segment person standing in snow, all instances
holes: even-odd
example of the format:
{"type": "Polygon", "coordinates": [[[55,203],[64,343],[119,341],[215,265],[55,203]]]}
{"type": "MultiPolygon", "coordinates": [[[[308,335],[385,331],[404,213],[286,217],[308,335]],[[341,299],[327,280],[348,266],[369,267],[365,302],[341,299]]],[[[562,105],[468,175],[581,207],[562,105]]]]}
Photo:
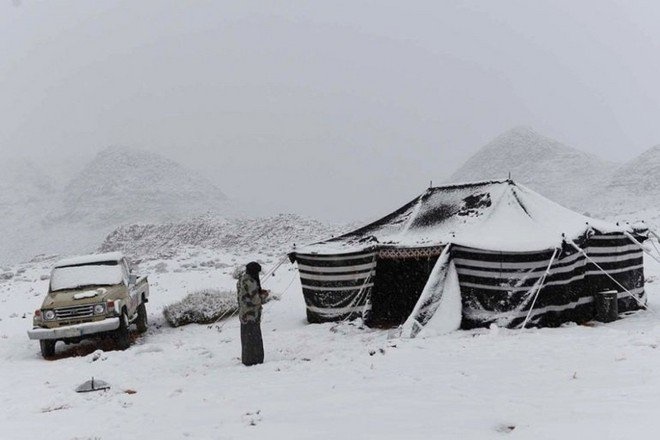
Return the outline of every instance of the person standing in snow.
{"type": "Polygon", "coordinates": [[[237,286],[237,290],[239,310],[239,316],[241,327],[242,363],[247,366],[263,363],[264,355],[262,336],[260,325],[262,308],[262,304],[268,295],[268,291],[261,289],[259,273],[261,272],[261,266],[255,262],[251,262],[246,265],[245,272],[241,273],[238,279],[237,286]]]}

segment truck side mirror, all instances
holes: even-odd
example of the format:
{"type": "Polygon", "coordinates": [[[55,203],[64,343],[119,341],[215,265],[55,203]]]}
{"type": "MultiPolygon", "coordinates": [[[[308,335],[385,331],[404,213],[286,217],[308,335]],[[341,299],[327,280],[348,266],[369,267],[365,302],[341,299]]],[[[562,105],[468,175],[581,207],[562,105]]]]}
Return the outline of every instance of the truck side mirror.
{"type": "Polygon", "coordinates": [[[137,275],[131,273],[129,276],[129,285],[133,285],[136,284],[138,277],[137,275]]]}

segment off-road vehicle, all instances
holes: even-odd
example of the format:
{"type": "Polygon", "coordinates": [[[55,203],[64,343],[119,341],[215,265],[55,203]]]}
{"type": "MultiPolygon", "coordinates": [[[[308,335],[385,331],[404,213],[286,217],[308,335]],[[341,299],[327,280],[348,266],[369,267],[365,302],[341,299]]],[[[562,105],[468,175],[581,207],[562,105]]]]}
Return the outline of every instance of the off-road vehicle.
{"type": "Polygon", "coordinates": [[[57,341],[62,341],[68,344],[77,343],[86,338],[112,337],[116,342],[118,348],[123,350],[130,346],[129,326],[135,323],[139,332],[145,332],[148,326],[146,307],[149,295],[149,287],[147,277],[134,275],[125,257],[120,253],[106,253],[66,259],[56,263],[51,273],[48,293],[40,309],[35,311],[33,321],[33,329],[28,331],[29,339],[39,340],[43,357],[48,358],[54,355],[57,341]]]}

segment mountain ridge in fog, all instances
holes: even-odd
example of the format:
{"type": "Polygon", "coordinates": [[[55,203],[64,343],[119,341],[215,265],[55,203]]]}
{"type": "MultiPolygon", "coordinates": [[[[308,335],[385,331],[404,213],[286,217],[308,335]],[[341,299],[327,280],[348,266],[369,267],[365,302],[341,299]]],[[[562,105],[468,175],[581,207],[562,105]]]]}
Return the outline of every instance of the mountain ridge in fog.
{"type": "Polygon", "coordinates": [[[511,178],[555,201],[576,210],[583,210],[585,202],[596,193],[621,165],[584,152],[541,134],[532,128],[523,125],[504,132],[482,147],[451,175],[449,182],[462,182],[494,179],[511,178]]]}

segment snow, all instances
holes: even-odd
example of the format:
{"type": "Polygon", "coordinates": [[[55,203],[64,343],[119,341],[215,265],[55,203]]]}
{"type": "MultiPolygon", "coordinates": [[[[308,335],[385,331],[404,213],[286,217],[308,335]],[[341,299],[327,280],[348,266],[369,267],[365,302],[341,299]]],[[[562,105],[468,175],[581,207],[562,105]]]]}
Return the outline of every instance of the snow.
{"type": "Polygon", "coordinates": [[[225,318],[230,318],[238,309],[237,292],[226,291],[222,291],[215,289],[206,289],[201,291],[191,293],[180,301],[164,307],[163,312],[165,318],[171,326],[176,327],[192,323],[203,324],[213,324],[225,318]]]}
{"type": "Polygon", "coordinates": [[[54,269],[51,275],[51,292],[78,288],[84,286],[106,285],[110,286],[122,283],[124,279],[124,274],[121,265],[87,265],[83,266],[59,267],[54,269]]]}
{"type": "Polygon", "coordinates": [[[417,198],[380,220],[343,236],[297,250],[301,254],[345,252],[367,249],[375,245],[405,247],[437,246],[451,243],[486,250],[523,252],[545,250],[560,247],[564,238],[577,239],[593,228],[603,233],[625,231],[624,227],[602,220],[590,218],[565,208],[518,183],[506,180],[449,185],[429,189],[417,198]]]}
{"type": "Polygon", "coordinates": [[[421,330],[417,337],[430,337],[445,334],[459,329],[461,324],[462,312],[461,294],[457,272],[453,260],[450,260],[448,265],[447,274],[442,287],[442,294],[436,310],[427,324],[421,330]]]}
{"type": "Polygon", "coordinates": [[[240,257],[202,252],[184,259],[151,262],[146,266],[152,293],[148,307],[150,327],[127,351],[114,351],[112,344],[87,342],[77,346],[58,346],[58,360],[43,361],[37,344],[26,337],[32,310],[40,304],[49,284],[39,278],[50,269],[47,262],[10,267],[21,276],[0,283],[0,406],[0,425],[6,439],[33,439],[36,426],[47,428],[49,439],[130,438],[194,439],[419,438],[498,439],[502,437],[544,439],[569,438],[652,438],[660,427],[655,411],[660,402],[659,350],[660,340],[660,283],[660,264],[646,260],[647,287],[651,311],[642,311],[610,324],[570,325],[553,329],[506,330],[497,328],[455,332],[423,339],[392,339],[388,330],[368,329],[355,322],[308,325],[305,321],[305,307],[296,270],[288,263],[263,285],[282,298],[265,305],[263,328],[266,356],[264,365],[247,368],[240,363],[239,323],[235,317],[218,326],[190,325],[173,329],[166,324],[161,310],[192,292],[212,288],[234,290],[233,263],[260,260],[265,268],[273,267],[278,259],[258,254],[240,257]],[[74,388],[93,377],[109,382],[110,391],[80,394],[74,388]],[[226,262],[226,267],[200,266],[210,258],[226,262]],[[169,272],[152,273],[147,269],[166,262],[169,272]]]}
{"type": "Polygon", "coordinates": [[[56,262],[54,267],[60,267],[80,265],[97,263],[108,262],[120,262],[123,258],[123,254],[119,252],[110,252],[108,253],[92,254],[88,255],[73,257],[62,259],[56,262]]]}
{"type": "Polygon", "coordinates": [[[105,290],[103,289],[98,289],[96,290],[86,291],[77,293],[73,295],[73,299],[77,300],[96,297],[97,296],[102,294],[105,290]]]}
{"type": "Polygon", "coordinates": [[[324,239],[341,232],[342,228],[288,213],[268,217],[246,218],[225,218],[206,215],[200,216],[183,221],[161,224],[133,224],[120,227],[107,236],[99,249],[104,252],[120,250],[132,258],[144,260],[163,259],[172,259],[188,250],[195,252],[204,249],[216,252],[220,249],[239,255],[249,253],[262,253],[268,256],[289,252],[295,244],[303,244],[324,239]]]}

